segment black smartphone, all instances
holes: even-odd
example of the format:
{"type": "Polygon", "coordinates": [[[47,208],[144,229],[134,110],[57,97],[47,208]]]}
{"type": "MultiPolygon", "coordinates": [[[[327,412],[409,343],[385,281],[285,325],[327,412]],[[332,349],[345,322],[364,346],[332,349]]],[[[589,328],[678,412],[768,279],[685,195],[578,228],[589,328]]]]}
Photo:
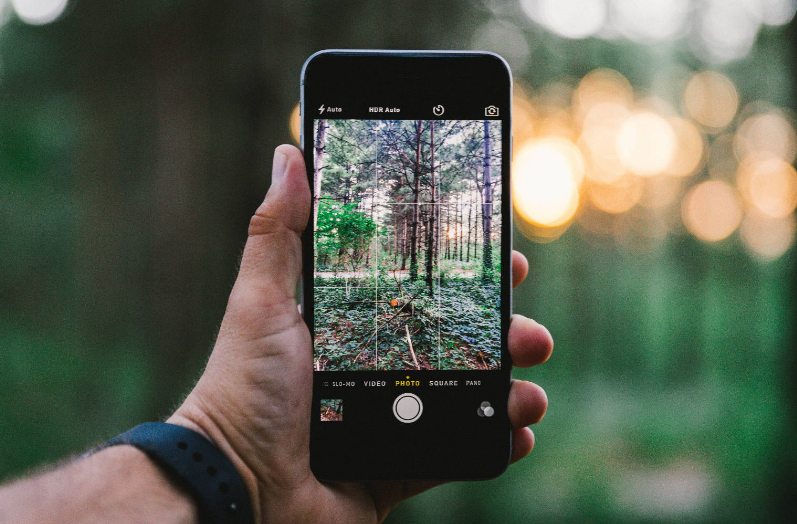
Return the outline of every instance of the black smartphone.
{"type": "Polygon", "coordinates": [[[360,51],[330,50],[313,54],[304,65],[301,82],[302,142],[313,199],[311,217],[303,240],[304,258],[302,301],[303,314],[313,338],[313,395],[310,448],[312,469],[317,478],[330,481],[400,480],[457,480],[493,478],[504,471],[510,458],[511,436],[507,407],[511,370],[507,339],[511,308],[511,268],[512,230],[509,174],[511,149],[511,74],[505,61],[495,54],[480,52],[360,51]]]}

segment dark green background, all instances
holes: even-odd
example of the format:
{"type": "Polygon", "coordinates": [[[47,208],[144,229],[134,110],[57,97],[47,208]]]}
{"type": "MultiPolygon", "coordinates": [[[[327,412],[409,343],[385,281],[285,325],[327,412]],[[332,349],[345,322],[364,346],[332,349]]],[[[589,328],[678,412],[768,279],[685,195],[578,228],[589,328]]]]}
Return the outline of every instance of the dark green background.
{"type": "MultiPolygon", "coordinates": [[[[86,448],[137,423],[167,415],[192,385],[207,358],[231,288],[249,217],[266,192],[272,148],[290,140],[287,119],[298,99],[300,67],[310,53],[327,47],[452,49],[468,47],[472,33],[492,15],[477,2],[381,1],[220,2],[167,0],[129,1],[73,2],[64,18],[43,27],[28,26],[13,17],[0,30],[0,475],[5,479],[86,448]]],[[[548,325],[556,340],[555,356],[544,366],[515,373],[546,387],[551,409],[536,429],[537,445],[531,457],[495,481],[444,486],[399,507],[389,522],[784,522],[797,520],[797,454],[795,450],[794,253],[767,264],[752,259],[733,238],[711,247],[683,234],[640,252],[597,241],[576,225],[555,243],[535,244],[516,234],[516,247],[530,257],[530,278],[515,294],[515,310],[548,325]]],[[[533,89],[553,80],[574,81],[596,67],[614,67],[644,93],[656,71],[672,62],[702,68],[682,42],[649,48],[620,40],[564,41],[520,21],[534,45],[529,69],[518,78],[533,89]]],[[[793,109],[795,26],[762,30],[752,55],[724,68],[746,101],[759,98],[793,109]]]]}

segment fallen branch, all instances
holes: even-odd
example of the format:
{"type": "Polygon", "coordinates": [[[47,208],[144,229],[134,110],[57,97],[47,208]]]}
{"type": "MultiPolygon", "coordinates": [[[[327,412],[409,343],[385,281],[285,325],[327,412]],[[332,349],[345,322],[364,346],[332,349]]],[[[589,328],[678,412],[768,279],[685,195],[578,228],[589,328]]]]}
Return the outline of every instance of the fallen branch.
{"type": "Polygon", "coordinates": [[[405,324],[406,335],[409,347],[409,350],[416,368],[417,370],[421,370],[420,369],[412,344],[409,329],[407,324],[405,324]]]}
{"type": "MultiPolygon", "coordinates": [[[[388,326],[395,319],[410,305],[415,306],[412,303],[418,295],[413,295],[406,303],[401,306],[398,311],[385,321],[382,326],[384,328],[388,326]]],[[[375,337],[377,333],[377,329],[375,329],[373,334],[365,341],[359,345],[353,350],[359,352],[371,342],[375,337]]]]}

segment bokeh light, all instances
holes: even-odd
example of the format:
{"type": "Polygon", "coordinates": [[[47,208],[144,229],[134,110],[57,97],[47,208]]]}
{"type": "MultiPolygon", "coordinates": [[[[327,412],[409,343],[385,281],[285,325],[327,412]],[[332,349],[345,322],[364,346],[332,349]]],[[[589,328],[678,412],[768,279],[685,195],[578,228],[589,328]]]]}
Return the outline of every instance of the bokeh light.
{"type": "Polygon", "coordinates": [[[587,177],[598,182],[611,183],[617,180],[626,173],[626,167],[618,155],[617,141],[621,129],[630,116],[630,112],[624,105],[617,102],[606,102],[592,106],[584,117],[581,135],[578,142],[590,161],[587,171],[587,177]]]}
{"type": "Polygon", "coordinates": [[[695,54],[704,60],[715,63],[723,63],[747,56],[752,48],[761,25],[761,15],[756,2],[747,0],[708,0],[697,18],[696,30],[690,43],[695,54]]]}
{"type": "Polygon", "coordinates": [[[534,111],[532,106],[520,89],[516,86],[514,90],[512,121],[512,131],[516,146],[520,146],[532,137],[534,132],[534,111]]]}
{"type": "Polygon", "coordinates": [[[543,137],[550,136],[556,136],[564,138],[570,141],[575,141],[575,129],[572,121],[572,117],[569,111],[565,109],[549,109],[546,115],[537,120],[535,133],[539,136],[543,137]]]}
{"type": "Polygon", "coordinates": [[[770,261],[778,258],[788,251],[793,244],[797,227],[794,215],[789,215],[779,218],[774,218],[753,212],[745,215],[740,227],[740,237],[746,248],[759,258],[765,261],[770,261]]]}
{"type": "MultiPolygon", "coordinates": [[[[742,111],[736,85],[726,76],[714,71],[682,72],[671,89],[656,93],[659,97],[639,98],[624,75],[612,69],[599,68],[588,73],[576,83],[562,81],[546,83],[530,98],[523,87],[516,84],[514,101],[515,119],[513,123],[516,157],[513,167],[514,206],[518,214],[518,229],[536,242],[550,242],[563,235],[576,215],[582,230],[634,250],[639,241],[651,249],[669,235],[688,232],[706,243],[722,240],[737,230],[745,215],[757,215],[747,221],[757,224],[763,220],[789,220],[797,207],[797,173],[790,164],[797,156],[797,132],[789,112],[764,102],[749,103],[742,111]],[[682,99],[680,108],[673,108],[666,100],[682,99]],[[695,186],[692,175],[709,178],[695,186]]],[[[784,241],[771,241],[780,248],[750,247],[755,253],[782,253],[784,241]]]]}
{"type": "Polygon", "coordinates": [[[613,0],[611,13],[613,24],[622,35],[634,41],[645,43],[652,43],[671,39],[683,33],[686,26],[686,19],[691,7],[689,0],[613,0]]]}
{"type": "Polygon", "coordinates": [[[677,176],[687,176],[693,174],[701,165],[704,158],[705,141],[703,136],[693,124],[685,119],[677,117],[667,119],[675,135],[676,143],[672,158],[670,163],[666,169],[667,174],[677,176]]]}
{"type": "Polygon", "coordinates": [[[797,1],[793,0],[761,0],[761,10],[762,20],[764,24],[774,26],[784,25],[790,22],[794,17],[797,10],[797,1]]]}
{"type": "Polygon", "coordinates": [[[297,104],[293,109],[289,118],[289,123],[290,133],[293,140],[297,145],[300,145],[301,135],[301,123],[300,108],[300,104],[297,104]]]}
{"type": "Polygon", "coordinates": [[[34,25],[43,25],[54,21],[62,15],[67,5],[67,0],[11,0],[11,4],[18,17],[26,23],[34,25]]]}
{"type": "Polygon", "coordinates": [[[521,219],[534,224],[550,227],[562,225],[573,217],[579,205],[579,187],[584,171],[584,161],[577,147],[566,139],[558,137],[549,137],[528,142],[516,152],[513,167],[512,187],[514,206],[521,219]]]}
{"type": "Polygon", "coordinates": [[[588,73],[579,83],[573,94],[573,105],[578,118],[583,119],[597,105],[613,102],[628,107],[633,101],[633,90],[628,80],[619,72],[609,69],[601,68],[588,73]]]}
{"type": "Polygon", "coordinates": [[[585,38],[596,34],[603,26],[607,16],[607,6],[605,0],[521,0],[520,4],[526,14],[533,20],[555,33],[567,38],[576,39],[585,38]]]}
{"type": "Polygon", "coordinates": [[[652,177],[648,177],[643,180],[643,191],[639,202],[641,206],[650,209],[662,209],[674,203],[681,195],[684,180],[682,178],[663,175],[652,177]]]}
{"type": "Polygon", "coordinates": [[[588,186],[588,194],[593,205],[597,208],[605,212],[612,214],[617,214],[626,212],[639,202],[643,191],[643,184],[641,178],[631,175],[627,175],[611,183],[590,182],[588,186]]]}
{"type": "Polygon", "coordinates": [[[698,122],[710,130],[718,130],[723,128],[731,122],[738,109],[738,93],[733,83],[725,76],[719,73],[711,71],[703,71],[692,76],[687,85],[684,95],[684,104],[690,115],[698,122]]]}
{"type": "Polygon", "coordinates": [[[753,155],[777,157],[789,163],[793,162],[797,153],[797,133],[781,112],[775,111],[770,111],[762,114],[756,114],[747,118],[738,129],[734,141],[734,150],[736,157],[740,160],[753,155]]]}
{"type": "Polygon", "coordinates": [[[751,159],[740,164],[737,174],[737,182],[745,201],[767,216],[774,218],[781,218],[792,213],[797,205],[797,173],[791,165],[778,158],[771,158],[763,160],[751,159]]]}
{"type": "Polygon", "coordinates": [[[682,203],[682,215],[683,221],[688,231],[701,240],[711,242],[723,240],[733,233],[739,225],[742,219],[742,209],[735,190],[728,183],[717,180],[709,180],[694,186],[687,194],[682,203]]]}
{"type": "Polygon", "coordinates": [[[674,156],[676,144],[676,136],[668,121],[661,116],[651,111],[644,110],[633,113],[623,124],[617,136],[617,151],[620,159],[628,170],[642,176],[650,176],[663,172],[671,162],[674,156]]]}

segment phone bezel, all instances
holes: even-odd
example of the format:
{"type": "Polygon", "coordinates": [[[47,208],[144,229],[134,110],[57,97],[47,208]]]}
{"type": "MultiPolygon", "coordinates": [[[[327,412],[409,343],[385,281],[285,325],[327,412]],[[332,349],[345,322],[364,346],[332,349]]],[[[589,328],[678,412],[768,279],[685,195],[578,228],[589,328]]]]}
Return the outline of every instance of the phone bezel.
{"type": "MultiPolygon", "coordinates": [[[[440,71],[441,66],[450,67],[449,71],[473,81],[473,71],[481,68],[504,74],[505,78],[491,84],[491,89],[499,82],[507,111],[502,118],[502,197],[501,201],[502,223],[501,237],[502,321],[502,368],[494,371],[475,371],[475,373],[495,373],[500,375],[500,398],[504,401],[508,400],[512,365],[507,346],[507,339],[512,303],[511,274],[512,220],[510,170],[512,140],[511,133],[511,118],[512,82],[509,67],[501,57],[493,53],[474,51],[401,51],[379,50],[333,50],[319,51],[308,58],[302,69],[300,113],[301,117],[301,140],[312,192],[313,136],[307,136],[306,130],[311,129],[315,116],[307,113],[308,100],[317,95],[307,93],[307,80],[314,84],[313,75],[333,70],[343,75],[351,68],[360,68],[377,77],[373,83],[395,81],[400,84],[429,85],[436,81],[449,84],[457,79],[443,80],[444,71],[440,71]]],[[[339,466],[331,466],[314,451],[318,424],[313,417],[311,424],[311,466],[315,475],[322,480],[338,481],[383,480],[472,480],[492,478],[501,474],[508,465],[511,452],[511,433],[507,417],[503,416],[506,437],[495,445],[502,449],[500,460],[494,458],[490,464],[477,463],[470,467],[457,466],[446,469],[444,463],[435,468],[419,469],[417,474],[397,474],[378,470],[378,464],[372,467],[354,466],[345,471],[339,466]]],[[[313,329],[312,319],[313,245],[312,231],[308,228],[303,236],[304,263],[302,293],[302,311],[311,333],[313,329]]],[[[316,374],[329,372],[314,372],[313,406],[317,403],[316,374]]],[[[357,89],[350,83],[337,89],[357,89]]],[[[479,89],[471,83],[468,89],[472,92],[479,89]]],[[[368,373],[360,370],[349,373],[368,373]]],[[[485,79],[480,79],[486,84],[491,83],[485,79]]]]}

